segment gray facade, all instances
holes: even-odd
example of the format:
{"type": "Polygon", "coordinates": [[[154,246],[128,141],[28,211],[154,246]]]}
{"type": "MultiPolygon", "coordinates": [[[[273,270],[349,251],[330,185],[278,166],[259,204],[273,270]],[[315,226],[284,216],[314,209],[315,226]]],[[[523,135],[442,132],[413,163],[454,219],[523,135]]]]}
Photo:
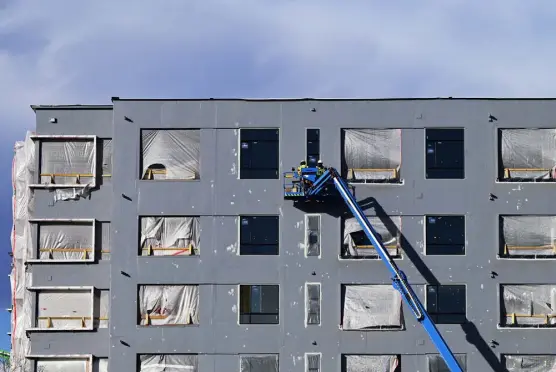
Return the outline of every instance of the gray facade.
{"type": "Polygon", "coordinates": [[[101,107],[81,106],[35,107],[38,135],[92,135],[113,140],[113,172],[85,199],[53,203],[50,190],[36,189],[34,219],[93,219],[110,223],[110,259],[93,263],[29,264],[34,287],[67,286],[88,286],[110,291],[109,328],[80,332],[29,332],[32,355],[86,354],[109,359],[109,371],[136,371],[139,354],[199,354],[199,372],[239,371],[238,354],[279,354],[280,371],[305,372],[305,353],[321,353],[321,372],[339,371],[343,354],[401,354],[401,371],[428,371],[426,355],[438,353],[425,332],[404,304],[404,330],[347,331],[340,329],[342,284],[391,284],[387,269],[380,260],[345,260],[339,258],[342,242],[342,220],[334,207],[300,208],[283,199],[283,174],[305,157],[306,128],[320,128],[320,157],[327,165],[341,169],[342,158],[341,128],[393,128],[402,130],[402,184],[356,184],[356,199],[373,201],[366,212],[369,216],[402,216],[403,254],[397,262],[424,302],[425,284],[464,284],[466,288],[466,323],[437,325],[454,354],[465,354],[467,371],[502,371],[501,354],[552,354],[556,348],[554,329],[501,329],[500,284],[556,284],[553,259],[499,259],[500,215],[556,215],[556,207],[550,201],[556,186],[549,182],[498,182],[498,128],[556,128],[556,100],[441,99],[419,100],[283,100],[261,101],[229,100],[127,100],[114,98],[112,106],[101,107]],[[200,179],[193,181],[140,180],[141,129],[200,129],[200,179]],[[199,325],[178,327],[137,326],[139,284],[199,284],[199,325]],[[199,256],[139,256],[139,216],[200,216],[201,246],[199,256]],[[425,179],[425,128],[464,128],[465,179],[425,179]],[[240,130],[247,128],[279,128],[279,179],[239,179],[240,130]],[[243,256],[237,254],[238,237],[238,217],[244,215],[279,215],[279,255],[243,256]],[[279,284],[279,324],[238,325],[239,284],[279,284]],[[424,220],[427,215],[465,215],[465,255],[425,255],[424,220]],[[307,257],[303,250],[305,213],[321,213],[321,257],[307,257]],[[305,325],[305,283],[321,283],[320,325],[305,325]]]}

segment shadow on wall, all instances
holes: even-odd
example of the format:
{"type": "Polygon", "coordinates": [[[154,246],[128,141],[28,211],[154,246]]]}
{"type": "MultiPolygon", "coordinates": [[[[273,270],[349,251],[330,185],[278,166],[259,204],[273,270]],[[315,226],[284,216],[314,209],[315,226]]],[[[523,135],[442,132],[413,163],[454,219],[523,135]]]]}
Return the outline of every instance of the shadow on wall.
{"type": "MultiPolygon", "coordinates": [[[[377,217],[379,218],[393,236],[401,236],[400,243],[403,251],[408,258],[417,269],[429,285],[441,285],[439,281],[425,264],[413,246],[408,241],[385,211],[375,199],[371,197],[357,202],[363,211],[373,208],[377,217]]],[[[481,354],[494,372],[502,372],[506,371],[489,344],[483,339],[474,323],[467,319],[461,326],[468,342],[476,347],[477,351],[481,354]]],[[[326,203],[304,203],[302,202],[294,203],[294,206],[305,213],[317,213],[326,214],[335,217],[351,217],[352,215],[342,198],[338,197],[330,200],[326,203]]]]}

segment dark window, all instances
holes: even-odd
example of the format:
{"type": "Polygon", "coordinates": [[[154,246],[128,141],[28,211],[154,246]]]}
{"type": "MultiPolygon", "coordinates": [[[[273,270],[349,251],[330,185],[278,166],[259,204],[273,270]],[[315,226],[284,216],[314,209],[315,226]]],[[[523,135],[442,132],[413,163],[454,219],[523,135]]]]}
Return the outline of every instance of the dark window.
{"type": "Polygon", "coordinates": [[[278,129],[241,129],[240,136],[241,149],[240,150],[240,179],[278,179],[279,157],[279,133],[278,129]]]}
{"type": "Polygon", "coordinates": [[[466,289],[465,285],[429,285],[427,288],[426,306],[429,314],[434,322],[440,324],[460,324],[466,322],[466,289]]]}
{"type": "Polygon", "coordinates": [[[321,289],[320,284],[315,283],[311,284],[306,284],[306,305],[307,317],[306,321],[308,325],[316,325],[320,324],[320,307],[321,309],[320,300],[320,293],[321,289]]]}
{"type": "Polygon", "coordinates": [[[316,167],[318,161],[320,157],[320,129],[307,129],[307,142],[306,146],[307,160],[307,165],[310,167],[316,167]]]}
{"type": "Polygon", "coordinates": [[[279,255],[279,216],[242,216],[240,219],[240,255],[279,255]]]}
{"type": "Polygon", "coordinates": [[[426,129],[426,179],[464,179],[464,129],[426,129]]]}
{"type": "Polygon", "coordinates": [[[321,363],[320,358],[320,354],[307,354],[306,357],[306,372],[320,372],[320,367],[321,363]]]}
{"type": "MultiPolygon", "coordinates": [[[[427,355],[428,363],[428,372],[450,372],[450,370],[441,356],[437,354],[431,354],[427,355]]],[[[466,364],[466,355],[464,354],[453,355],[464,372],[467,371],[466,364]]]]}
{"type": "Polygon", "coordinates": [[[465,216],[426,216],[426,255],[465,255],[465,216]]]}
{"type": "Polygon", "coordinates": [[[279,285],[240,285],[240,324],[279,324],[279,285]]]}

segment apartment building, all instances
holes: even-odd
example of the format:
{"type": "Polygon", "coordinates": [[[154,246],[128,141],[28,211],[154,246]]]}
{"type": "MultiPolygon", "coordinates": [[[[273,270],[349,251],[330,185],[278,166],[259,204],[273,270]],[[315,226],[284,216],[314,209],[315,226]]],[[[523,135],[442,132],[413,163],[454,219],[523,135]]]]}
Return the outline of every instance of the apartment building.
{"type": "Polygon", "coordinates": [[[284,199],[284,173],[305,159],[312,165],[319,159],[342,172],[391,255],[406,275],[465,371],[551,371],[555,370],[556,278],[554,274],[556,209],[549,199],[556,191],[556,100],[495,99],[281,100],[143,100],[113,98],[110,106],[34,106],[37,130],[15,146],[14,172],[12,360],[22,365],[22,371],[141,371],[186,370],[204,372],[298,372],[369,371],[384,372],[447,371],[428,336],[391,285],[388,271],[343,204],[298,205],[284,199]]]}

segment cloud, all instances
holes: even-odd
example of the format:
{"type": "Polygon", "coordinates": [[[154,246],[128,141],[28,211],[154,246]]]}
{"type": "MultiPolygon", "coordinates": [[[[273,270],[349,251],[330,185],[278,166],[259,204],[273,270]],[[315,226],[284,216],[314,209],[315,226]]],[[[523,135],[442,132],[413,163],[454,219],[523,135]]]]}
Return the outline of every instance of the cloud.
{"type": "Polygon", "coordinates": [[[0,10],[0,87],[0,111],[5,118],[1,126],[31,127],[34,118],[28,104],[109,103],[110,96],[133,97],[394,97],[419,96],[492,96],[519,97],[556,95],[556,75],[553,68],[556,57],[556,4],[552,1],[523,2],[518,0],[462,1],[385,2],[354,0],[347,2],[324,0],[241,0],[186,1],[168,0],[163,2],[98,0],[74,2],[52,0],[51,1],[7,1],[0,10]]]}

